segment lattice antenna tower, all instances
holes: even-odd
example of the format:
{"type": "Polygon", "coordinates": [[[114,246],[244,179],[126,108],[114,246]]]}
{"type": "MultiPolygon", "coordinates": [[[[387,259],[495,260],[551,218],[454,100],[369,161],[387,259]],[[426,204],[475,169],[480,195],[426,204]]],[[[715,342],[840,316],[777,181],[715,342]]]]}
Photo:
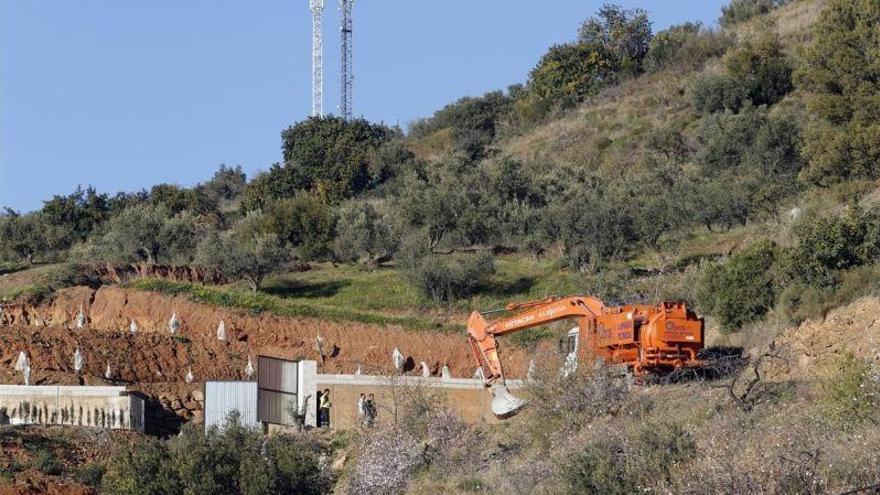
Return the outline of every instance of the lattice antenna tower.
{"type": "Polygon", "coordinates": [[[323,30],[322,23],[324,7],[324,0],[309,0],[309,4],[312,15],[312,117],[323,117],[323,30]]]}
{"type": "Polygon", "coordinates": [[[353,76],[352,53],[352,9],[354,0],[340,0],[341,24],[341,81],[340,116],[346,120],[350,120],[352,116],[352,88],[353,76]]]}

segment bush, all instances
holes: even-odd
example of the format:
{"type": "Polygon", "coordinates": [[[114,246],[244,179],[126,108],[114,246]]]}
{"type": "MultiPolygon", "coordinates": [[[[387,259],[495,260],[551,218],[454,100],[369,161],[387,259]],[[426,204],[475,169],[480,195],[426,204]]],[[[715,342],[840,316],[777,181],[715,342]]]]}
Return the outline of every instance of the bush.
{"type": "Polygon", "coordinates": [[[535,117],[541,118],[554,106],[565,108],[582,101],[587,97],[595,94],[601,89],[614,83],[617,78],[614,58],[602,44],[559,44],[551,47],[529,74],[525,99],[535,105],[535,117]]]}
{"type": "Polygon", "coordinates": [[[381,260],[390,258],[397,246],[397,234],[391,220],[371,203],[364,201],[355,201],[341,209],[339,214],[338,233],[334,250],[338,257],[346,261],[363,261],[369,268],[375,268],[381,260]]]}
{"type": "Polygon", "coordinates": [[[652,38],[651,23],[645,10],[641,9],[632,9],[628,10],[612,4],[606,4],[598,10],[597,17],[588,18],[581,26],[578,35],[578,42],[585,45],[602,45],[613,58],[615,72],[631,78],[641,72],[642,62],[649,50],[649,44],[652,38]]]}
{"type": "Polygon", "coordinates": [[[704,115],[727,110],[737,113],[748,97],[748,88],[740,82],[727,75],[708,75],[695,81],[692,91],[692,104],[696,110],[704,115]]]}
{"type": "Polygon", "coordinates": [[[865,212],[854,205],[841,215],[831,215],[804,222],[795,227],[796,242],[787,261],[787,272],[790,277],[802,283],[816,287],[827,287],[835,284],[835,272],[861,265],[871,263],[880,257],[880,210],[865,212]]]}
{"type": "Polygon", "coordinates": [[[246,175],[243,171],[240,165],[233,167],[228,167],[222,163],[211,179],[201,186],[210,199],[218,203],[221,201],[231,201],[239,197],[243,191],[247,183],[246,175]]]}
{"type": "Polygon", "coordinates": [[[485,283],[487,279],[495,270],[492,254],[486,252],[478,254],[463,254],[443,255],[429,254],[418,259],[409,261],[406,270],[406,275],[410,282],[420,290],[436,304],[453,301],[473,294],[485,283]]]}
{"type": "Polygon", "coordinates": [[[880,4],[873,0],[834,0],[827,3],[813,29],[812,43],[805,51],[802,64],[798,72],[798,84],[807,94],[807,107],[814,118],[808,123],[804,147],[810,161],[801,178],[813,184],[825,185],[857,177],[872,178],[880,177],[880,107],[878,101],[880,86],[876,68],[880,62],[880,35],[875,27],[880,24],[880,4]]]}
{"type": "Polygon", "coordinates": [[[149,202],[155,207],[163,209],[170,215],[175,215],[185,211],[204,216],[220,217],[218,199],[208,195],[204,187],[188,188],[182,188],[176,185],[168,184],[160,184],[152,187],[149,194],[149,202]]]}
{"type": "MultiPolygon", "coordinates": [[[[769,117],[764,107],[755,108],[747,104],[738,115],[728,112],[714,114],[703,119],[698,131],[698,144],[694,160],[700,166],[703,177],[697,177],[697,183],[707,184],[712,194],[704,200],[720,205],[719,215],[731,217],[743,224],[756,212],[763,212],[769,215],[776,215],[779,203],[799,190],[797,176],[804,162],[800,152],[799,126],[793,116],[784,115],[769,117]]],[[[713,209],[697,210],[698,217],[713,209]]],[[[699,189],[694,196],[701,196],[699,189]]]]}
{"type": "Polygon", "coordinates": [[[202,239],[197,249],[195,260],[197,264],[219,270],[226,277],[232,280],[246,280],[253,292],[257,291],[265,277],[281,268],[290,257],[288,252],[275,234],[265,232],[265,218],[260,212],[252,212],[236,223],[230,231],[222,232],[213,232],[202,239]]]}
{"type": "Polygon", "coordinates": [[[197,241],[204,228],[199,226],[195,216],[185,211],[171,217],[165,207],[155,207],[148,204],[137,204],[121,211],[108,222],[104,235],[90,239],[83,256],[89,260],[96,259],[113,263],[129,263],[136,262],[157,263],[161,262],[183,264],[191,262],[197,241]]]}
{"type": "Polygon", "coordinates": [[[729,4],[722,8],[722,15],[719,21],[722,26],[729,27],[739,23],[744,22],[756,16],[765,14],[778,7],[788,3],[792,0],[731,0],[729,4]]]}
{"type": "Polygon", "coordinates": [[[619,259],[634,248],[638,240],[638,234],[629,208],[611,195],[606,195],[598,191],[586,191],[575,199],[550,205],[544,215],[543,221],[539,228],[544,238],[558,242],[563,246],[563,256],[567,265],[573,269],[585,272],[595,271],[609,261],[619,259]]]}
{"type": "Polygon", "coordinates": [[[841,429],[850,430],[865,424],[876,423],[880,406],[880,374],[870,361],[859,358],[848,352],[828,365],[819,380],[820,396],[819,405],[826,418],[841,429]]]}
{"type": "Polygon", "coordinates": [[[778,249],[772,242],[763,239],[734,254],[724,264],[716,264],[706,267],[699,283],[698,300],[701,310],[717,318],[724,332],[738,329],[746,323],[762,318],[774,305],[777,293],[777,287],[773,269],[778,249]]]}
{"type": "Polygon", "coordinates": [[[300,258],[304,260],[311,260],[328,258],[331,254],[337,217],[330,205],[315,194],[301,192],[290,198],[285,198],[269,203],[266,209],[265,219],[267,231],[274,234],[282,241],[295,250],[300,258]]]}
{"type": "Polygon", "coordinates": [[[466,97],[446,106],[434,114],[431,118],[418,121],[411,126],[411,136],[418,138],[449,128],[452,132],[454,149],[470,160],[478,160],[486,156],[486,147],[494,141],[497,133],[498,123],[511,111],[513,98],[500,91],[495,91],[476,98],[466,97]]]}
{"type": "Polygon", "coordinates": [[[648,51],[643,63],[644,70],[651,72],[667,67],[671,67],[681,70],[693,70],[701,67],[709,59],[723,55],[732,42],[728,36],[717,32],[704,30],[699,22],[688,22],[672,26],[665,30],[658,32],[650,41],[648,51]]]}
{"type": "Polygon", "coordinates": [[[8,209],[6,214],[0,215],[0,260],[9,261],[24,261],[28,264],[33,264],[35,256],[45,251],[46,245],[45,228],[37,214],[21,215],[8,209]]]}
{"type": "Polygon", "coordinates": [[[652,491],[653,487],[662,486],[670,481],[673,467],[677,464],[693,457],[696,452],[696,445],[690,434],[679,424],[666,422],[643,425],[635,431],[627,433],[608,427],[591,438],[583,449],[564,467],[562,476],[569,494],[627,494],[652,491]]]}
{"type": "Polygon", "coordinates": [[[147,438],[130,445],[118,446],[107,465],[107,470],[101,481],[101,492],[111,495],[175,495],[183,493],[183,488],[176,472],[176,467],[166,444],[153,438],[147,438]]]}
{"type": "Polygon", "coordinates": [[[724,60],[726,71],[731,78],[744,86],[748,92],[748,97],[754,105],[771,105],[779,101],[793,89],[792,76],[793,69],[783,51],[783,47],[773,26],[768,25],[762,35],[755,39],[746,40],[743,44],[728,52],[724,60]]]}
{"type": "Polygon", "coordinates": [[[149,494],[186,495],[295,493],[307,495],[329,493],[332,480],[327,469],[320,461],[317,447],[299,438],[282,435],[266,438],[259,432],[242,426],[236,414],[231,414],[222,429],[214,427],[204,433],[199,425],[186,425],[180,436],[166,442],[150,439],[142,440],[131,445],[121,445],[108,463],[107,471],[101,482],[102,493],[115,494],[149,494]]]}
{"type": "Polygon", "coordinates": [[[383,495],[403,494],[414,472],[422,466],[424,461],[417,438],[407,432],[385,427],[374,430],[365,439],[360,449],[360,456],[355,465],[348,491],[349,494],[383,495]]]}
{"type": "Polygon", "coordinates": [[[31,462],[31,467],[47,475],[56,476],[63,474],[63,465],[56,455],[52,451],[42,450],[37,452],[36,452],[31,462]]]}
{"type": "MultiPolygon", "coordinates": [[[[288,128],[282,134],[282,145],[285,173],[296,190],[318,191],[334,202],[365,191],[371,184],[369,169],[370,158],[373,152],[394,136],[394,131],[382,125],[372,124],[362,119],[347,120],[337,117],[329,116],[319,118],[313,117],[288,128]]],[[[269,174],[279,174],[274,168],[269,174]]]]}
{"type": "Polygon", "coordinates": [[[83,465],[77,470],[76,475],[77,481],[87,486],[98,488],[101,486],[102,480],[106,471],[106,467],[103,463],[97,462],[93,462],[83,465]]]}

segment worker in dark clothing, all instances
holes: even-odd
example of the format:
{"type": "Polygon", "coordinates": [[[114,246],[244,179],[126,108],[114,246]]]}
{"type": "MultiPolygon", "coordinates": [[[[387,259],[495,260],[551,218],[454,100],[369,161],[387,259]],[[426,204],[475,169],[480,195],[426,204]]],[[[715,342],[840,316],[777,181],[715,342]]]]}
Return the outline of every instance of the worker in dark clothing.
{"type": "Polygon", "coordinates": [[[377,413],[375,401],[374,394],[370,393],[368,396],[364,404],[364,422],[367,427],[372,427],[375,423],[377,413]]]}

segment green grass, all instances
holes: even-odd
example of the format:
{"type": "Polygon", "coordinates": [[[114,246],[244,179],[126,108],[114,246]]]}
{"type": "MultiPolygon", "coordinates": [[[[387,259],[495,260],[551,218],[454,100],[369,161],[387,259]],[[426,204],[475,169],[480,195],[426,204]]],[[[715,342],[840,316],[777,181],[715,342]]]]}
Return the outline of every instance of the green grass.
{"type": "Polygon", "coordinates": [[[246,311],[256,314],[267,312],[283,316],[311,317],[335,321],[353,321],[370,324],[387,325],[399,325],[408,329],[429,329],[445,331],[461,330],[448,325],[442,325],[425,318],[398,316],[360,310],[352,308],[340,308],[294,298],[286,298],[261,292],[254,293],[232,288],[210,287],[194,284],[155,279],[142,279],[126,284],[135,289],[158,292],[169,295],[185,295],[195,302],[246,311]]]}
{"type": "MultiPolygon", "coordinates": [[[[335,321],[350,321],[382,325],[395,325],[414,330],[463,331],[467,313],[473,310],[486,310],[500,308],[511,302],[544,298],[551,295],[578,292],[579,277],[564,270],[553,262],[515,256],[503,256],[496,261],[497,269],[479,294],[448,305],[435,305],[405,280],[402,274],[395,267],[382,267],[373,271],[350,265],[315,264],[310,271],[278,274],[266,280],[261,291],[254,293],[238,283],[222,287],[202,285],[154,279],[144,279],[131,282],[127,286],[141,290],[155,291],[170,295],[187,295],[192,301],[256,313],[267,312],[284,316],[311,317],[335,321]]],[[[529,345],[551,334],[538,328],[514,340],[516,345],[529,345]]]]}
{"type": "Polygon", "coordinates": [[[424,306],[427,302],[418,291],[407,283],[396,269],[383,267],[370,271],[357,266],[345,265],[318,264],[310,271],[281,274],[267,279],[262,288],[264,292],[291,300],[297,300],[313,304],[343,308],[351,308],[363,311],[389,311],[406,310],[416,307],[424,306]]]}

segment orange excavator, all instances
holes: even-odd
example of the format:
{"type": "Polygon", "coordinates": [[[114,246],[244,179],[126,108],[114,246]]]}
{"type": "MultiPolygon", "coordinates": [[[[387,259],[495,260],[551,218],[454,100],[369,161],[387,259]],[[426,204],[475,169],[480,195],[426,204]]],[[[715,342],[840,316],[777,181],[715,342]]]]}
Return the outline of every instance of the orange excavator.
{"type": "Polygon", "coordinates": [[[524,401],[513,396],[505,384],[497,337],[565,319],[574,319],[577,326],[570,331],[566,341],[567,367],[576,366],[579,361],[600,359],[607,364],[626,365],[636,377],[651,373],[663,373],[677,369],[700,366],[697,354],[703,347],[703,321],[683,302],[663,302],[656,305],[639,305],[607,306],[599,299],[588,296],[570,296],[566,297],[552,297],[544,300],[510,304],[502,311],[515,312],[511,316],[487,322],[482,313],[474,311],[467,322],[468,341],[478,365],[482,369],[486,387],[491,389],[493,395],[492,408],[494,414],[503,417],[511,415],[524,405],[524,401]]]}

